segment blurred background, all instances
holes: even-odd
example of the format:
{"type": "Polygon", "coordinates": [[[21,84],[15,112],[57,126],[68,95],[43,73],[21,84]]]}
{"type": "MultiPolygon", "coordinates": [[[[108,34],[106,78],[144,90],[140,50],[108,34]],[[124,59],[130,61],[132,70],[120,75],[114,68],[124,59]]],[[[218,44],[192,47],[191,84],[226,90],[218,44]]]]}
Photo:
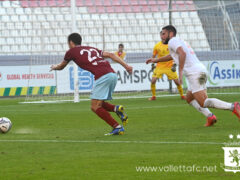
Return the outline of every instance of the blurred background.
{"type": "MultiPolygon", "coordinates": [[[[240,79],[239,47],[240,35],[240,1],[226,0],[207,1],[193,0],[188,1],[170,0],[45,0],[0,0],[0,97],[26,97],[26,101],[34,99],[41,100],[48,100],[52,98],[60,100],[72,100],[74,92],[74,69],[72,64],[62,72],[49,72],[49,65],[60,62],[68,49],[67,42],[67,36],[74,31],[81,34],[83,38],[83,45],[93,46],[106,51],[116,52],[120,43],[124,45],[124,51],[126,55],[125,61],[133,65],[135,72],[130,76],[118,65],[112,64],[119,76],[119,81],[116,91],[120,92],[115,96],[124,97],[142,97],[149,96],[150,92],[151,66],[144,63],[146,59],[152,56],[152,50],[155,44],[160,41],[160,31],[163,26],[171,24],[177,28],[177,36],[186,41],[194,50],[199,58],[207,67],[209,71],[209,79],[208,83],[209,91],[213,93],[239,93],[240,79]]],[[[80,97],[87,98],[93,83],[93,76],[89,73],[80,69],[77,71],[80,97]]],[[[160,95],[175,93],[176,87],[164,77],[157,86],[160,95]]],[[[187,88],[187,81],[183,87],[187,88]]]]}

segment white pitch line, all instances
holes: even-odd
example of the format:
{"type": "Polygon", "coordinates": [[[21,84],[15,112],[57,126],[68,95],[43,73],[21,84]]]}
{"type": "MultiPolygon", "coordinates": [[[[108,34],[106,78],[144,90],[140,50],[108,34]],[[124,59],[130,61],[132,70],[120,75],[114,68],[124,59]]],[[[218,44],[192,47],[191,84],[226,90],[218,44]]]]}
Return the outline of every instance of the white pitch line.
{"type": "MultiPolygon", "coordinates": [[[[39,104],[44,103],[49,104],[60,103],[69,102],[73,102],[73,100],[51,100],[53,101],[49,100],[49,101],[40,100],[38,101],[31,101],[23,102],[19,102],[19,104],[39,104]]],[[[121,96],[123,97],[116,96],[118,97],[113,97],[114,100],[125,99],[130,99],[128,98],[135,99],[142,99],[149,98],[150,96],[145,95],[143,96],[121,96]]],[[[230,92],[228,93],[209,93],[207,94],[220,95],[232,95],[239,94],[239,92],[230,92]]],[[[159,98],[168,97],[175,97],[180,95],[178,94],[164,94],[162,95],[158,95],[155,97],[161,97],[159,98]]],[[[87,99],[80,99],[80,103],[82,101],[88,101],[92,100],[89,98],[85,98],[87,99]]]]}
{"type": "MultiPolygon", "coordinates": [[[[132,106],[124,108],[127,110],[130,109],[128,110],[143,109],[159,109],[163,108],[178,107],[186,106],[189,104],[185,103],[187,104],[183,104],[175,105],[177,104],[172,105],[168,105],[152,106],[140,106],[142,107],[136,106],[134,107],[132,106]]],[[[0,111],[1,113],[1,111],[8,112],[34,112],[39,113],[39,111],[43,111],[42,109],[29,110],[25,110],[19,109],[20,110],[14,109],[5,109],[1,108],[0,111]]],[[[90,107],[88,108],[84,108],[76,110],[72,110],[72,109],[67,110],[67,112],[77,112],[90,111],[90,107]]],[[[52,110],[48,109],[50,110],[44,110],[44,111],[49,112],[59,112],[59,110],[52,110]]]]}
{"type": "Polygon", "coordinates": [[[171,141],[173,142],[169,141],[116,141],[98,140],[94,141],[88,140],[19,140],[9,140],[5,139],[7,140],[0,140],[0,142],[15,143],[94,143],[111,144],[119,143],[126,144],[163,144],[190,144],[194,145],[198,144],[203,145],[224,145],[224,143],[214,142],[191,142],[185,141],[187,142],[181,141],[175,141],[177,142],[171,141]]]}
{"type": "Polygon", "coordinates": [[[175,107],[179,107],[180,105],[180,107],[188,105],[189,104],[181,104],[177,105],[175,104],[173,105],[168,105],[154,106],[149,106],[135,107],[137,106],[133,107],[128,107],[124,108],[127,110],[128,109],[151,109],[158,108],[156,109],[164,108],[175,107]]]}

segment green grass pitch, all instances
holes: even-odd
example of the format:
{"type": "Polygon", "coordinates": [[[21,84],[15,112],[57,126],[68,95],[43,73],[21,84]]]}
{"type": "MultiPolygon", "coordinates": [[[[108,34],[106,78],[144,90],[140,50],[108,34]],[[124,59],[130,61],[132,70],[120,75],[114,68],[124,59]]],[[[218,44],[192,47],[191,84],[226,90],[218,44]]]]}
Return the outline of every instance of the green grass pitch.
{"type": "MultiPolygon", "coordinates": [[[[102,120],[90,111],[90,101],[85,101],[78,103],[40,104],[19,104],[20,99],[1,99],[0,104],[0,117],[6,116],[12,120],[13,126],[10,132],[6,134],[0,134],[0,153],[1,161],[0,172],[2,180],[79,180],[91,179],[89,180],[130,179],[206,179],[240,179],[240,173],[225,172],[220,166],[224,161],[223,143],[229,141],[229,134],[237,135],[240,131],[240,124],[235,116],[229,111],[212,110],[218,118],[217,124],[213,127],[204,127],[205,121],[205,117],[177,97],[163,97],[151,102],[146,99],[129,99],[113,100],[112,103],[124,105],[129,118],[129,122],[126,128],[125,134],[121,136],[103,136],[112,129],[102,120]],[[216,166],[217,172],[137,172],[136,167],[145,167],[152,166],[161,167],[170,165],[175,166],[216,166]]],[[[213,95],[223,100],[230,101],[240,100],[240,95],[213,95]]],[[[116,114],[112,115],[120,122],[116,114]]]]}

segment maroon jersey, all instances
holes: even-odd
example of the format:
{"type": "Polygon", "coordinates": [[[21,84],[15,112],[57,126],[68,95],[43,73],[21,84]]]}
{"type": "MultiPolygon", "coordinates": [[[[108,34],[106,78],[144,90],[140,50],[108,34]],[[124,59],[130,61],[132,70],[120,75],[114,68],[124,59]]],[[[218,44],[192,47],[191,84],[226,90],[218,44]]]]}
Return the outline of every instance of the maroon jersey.
{"type": "Polygon", "coordinates": [[[72,48],[66,52],[64,59],[64,60],[69,62],[69,61],[73,60],[79,67],[85,70],[89,71],[95,76],[95,80],[108,73],[114,72],[114,71],[111,67],[110,63],[106,60],[104,60],[103,55],[103,51],[95,48],[94,47],[84,46],[77,46],[73,48],[72,48]]]}

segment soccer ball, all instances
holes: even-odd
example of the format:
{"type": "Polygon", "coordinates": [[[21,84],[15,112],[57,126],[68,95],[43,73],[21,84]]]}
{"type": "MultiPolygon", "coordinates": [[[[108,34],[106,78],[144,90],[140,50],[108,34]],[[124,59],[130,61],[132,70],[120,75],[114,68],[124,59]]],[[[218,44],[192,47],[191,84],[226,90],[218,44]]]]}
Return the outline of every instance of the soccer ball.
{"type": "Polygon", "coordinates": [[[11,121],[7,118],[5,117],[1,117],[0,120],[0,132],[2,133],[6,133],[11,129],[12,125],[11,121]]]}

